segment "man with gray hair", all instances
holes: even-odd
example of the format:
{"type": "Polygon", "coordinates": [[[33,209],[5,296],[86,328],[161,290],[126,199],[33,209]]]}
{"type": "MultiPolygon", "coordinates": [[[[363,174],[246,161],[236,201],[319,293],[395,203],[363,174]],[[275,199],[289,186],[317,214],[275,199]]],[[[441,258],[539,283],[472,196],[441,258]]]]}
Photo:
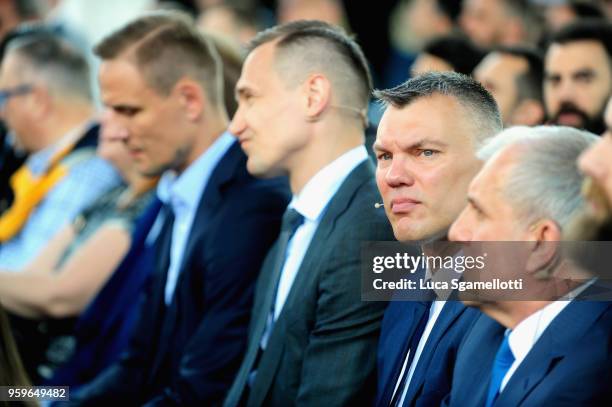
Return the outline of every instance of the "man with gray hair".
{"type": "Polygon", "coordinates": [[[52,236],[67,222],[72,219],[103,193],[118,183],[119,178],[110,164],[95,155],[99,127],[93,120],[94,113],[89,82],[89,68],[83,55],[59,38],[50,33],[36,32],[29,35],[20,36],[8,42],[0,73],[0,106],[2,117],[15,137],[17,146],[30,153],[28,160],[11,178],[14,197],[12,205],[0,216],[0,270],[20,270],[32,259],[52,236]]]}
{"type": "MultiPolygon", "coordinates": [[[[480,84],[465,75],[449,72],[432,72],[414,78],[395,88],[374,93],[387,105],[378,130],[377,139],[374,145],[378,163],[376,177],[386,213],[392,225],[396,239],[402,242],[418,242],[426,254],[430,255],[427,243],[444,240],[449,227],[465,205],[468,184],[481,166],[475,151],[486,140],[502,129],[501,117],[493,98],[480,84]]],[[[441,298],[435,301],[392,301],[385,312],[378,350],[378,406],[437,405],[450,391],[450,381],[457,347],[478,314],[459,303],[441,298]]],[[[433,274],[436,270],[426,270],[433,274]]]]}
{"type": "MultiPolygon", "coordinates": [[[[484,314],[479,317],[459,350],[453,376],[452,391],[446,403],[453,406],[568,405],[603,405],[610,400],[609,378],[612,371],[611,355],[609,346],[612,335],[612,308],[609,302],[574,301],[577,296],[589,298],[591,279],[585,282],[575,265],[561,256],[557,246],[562,230],[584,204],[580,192],[582,177],[576,165],[577,157],[597,139],[593,134],[567,127],[515,127],[503,132],[480,150],[479,156],[488,161],[470,185],[467,206],[451,228],[449,235],[451,240],[462,242],[504,241],[503,246],[488,255],[487,262],[496,264],[490,270],[506,279],[519,278],[523,280],[523,289],[512,297],[521,301],[508,301],[507,292],[494,294],[490,291],[480,292],[478,297],[465,303],[480,309],[484,314]]],[[[501,243],[487,243],[487,253],[501,243]]]]}

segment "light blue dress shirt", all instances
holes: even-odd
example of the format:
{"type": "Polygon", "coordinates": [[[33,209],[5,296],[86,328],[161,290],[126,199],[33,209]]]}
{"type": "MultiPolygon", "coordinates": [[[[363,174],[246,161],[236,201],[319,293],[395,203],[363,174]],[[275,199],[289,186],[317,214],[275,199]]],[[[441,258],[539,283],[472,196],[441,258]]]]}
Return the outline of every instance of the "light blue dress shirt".
{"type": "MultiPolygon", "coordinates": [[[[121,180],[119,175],[111,164],[96,155],[92,149],[80,149],[68,155],[64,160],[72,161],[68,174],[53,187],[35,209],[31,213],[21,231],[14,237],[0,246],[0,269],[8,271],[20,271],[32,261],[50,240],[56,234],[68,223],[110,189],[120,184],[121,180]]],[[[56,151],[82,134],[94,124],[89,123],[73,130],[60,139],[57,143],[29,156],[26,163],[33,174],[43,174],[47,169],[56,151]]]]}
{"type": "Polygon", "coordinates": [[[157,191],[158,198],[165,204],[170,206],[173,210],[174,218],[170,251],[170,260],[165,289],[165,302],[168,306],[172,300],[181,267],[184,253],[199,203],[210,177],[220,161],[236,140],[230,133],[225,132],[180,175],[173,171],[168,171],[163,174],[158,184],[157,191]]]}

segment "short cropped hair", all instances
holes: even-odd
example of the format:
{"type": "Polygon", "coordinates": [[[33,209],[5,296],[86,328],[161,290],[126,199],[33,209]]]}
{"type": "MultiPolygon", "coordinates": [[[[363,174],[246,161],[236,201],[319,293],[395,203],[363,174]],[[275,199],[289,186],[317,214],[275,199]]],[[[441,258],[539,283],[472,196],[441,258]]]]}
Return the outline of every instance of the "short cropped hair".
{"type": "Polygon", "coordinates": [[[520,75],[516,79],[516,86],[519,100],[530,99],[536,100],[543,103],[542,85],[544,78],[543,58],[540,52],[534,48],[522,46],[515,46],[511,47],[500,47],[491,51],[524,59],[527,63],[527,71],[520,75]]]}
{"type": "Polygon", "coordinates": [[[259,33],[248,45],[249,52],[266,43],[276,42],[275,67],[285,81],[293,85],[299,83],[309,74],[317,70],[327,75],[334,89],[339,96],[341,103],[365,112],[367,108],[372,87],[372,80],[366,59],[359,45],[339,27],[321,21],[309,20],[301,20],[273,27],[259,33]]]}
{"type": "Polygon", "coordinates": [[[465,110],[475,132],[474,137],[477,146],[486,139],[493,136],[501,130],[503,126],[501,118],[496,102],[488,91],[480,84],[469,76],[453,72],[428,72],[410,79],[397,87],[385,90],[378,90],[374,92],[374,96],[386,105],[391,105],[397,108],[402,108],[420,99],[436,95],[450,96],[456,99],[465,110]]]}
{"type": "Polygon", "coordinates": [[[189,17],[175,11],[157,11],[148,13],[124,26],[103,39],[94,49],[94,53],[105,61],[125,56],[134,62],[136,66],[142,73],[146,83],[161,95],[167,96],[181,78],[187,77],[197,82],[203,87],[210,102],[217,106],[223,105],[223,85],[222,66],[217,51],[206,36],[200,32],[189,17]]]}
{"type": "Polygon", "coordinates": [[[605,20],[597,19],[587,19],[568,24],[550,37],[548,45],[557,44],[565,44],[578,41],[586,41],[590,40],[598,42],[604,47],[609,58],[612,58],[612,23],[605,20]]]}
{"type": "Polygon", "coordinates": [[[487,161],[512,145],[523,145],[519,160],[513,167],[503,190],[505,198],[512,203],[521,219],[529,223],[545,218],[554,220],[561,228],[565,227],[584,205],[581,189],[583,177],[577,165],[577,160],[580,154],[599,138],[595,135],[583,130],[561,126],[538,126],[534,127],[516,126],[503,131],[486,143],[477,153],[479,159],[487,161]]]}
{"type": "Polygon", "coordinates": [[[468,75],[472,72],[485,55],[483,51],[474,45],[467,37],[461,35],[454,34],[437,37],[427,42],[423,48],[422,53],[430,54],[443,60],[453,67],[454,71],[468,75]]]}
{"type": "Polygon", "coordinates": [[[19,57],[22,64],[20,74],[23,79],[40,80],[53,96],[64,99],[77,99],[83,101],[90,101],[92,97],[90,77],[90,68],[85,56],[82,52],[57,35],[49,31],[38,31],[34,30],[27,33],[15,36],[5,44],[4,54],[8,55],[12,53],[19,57]]]}

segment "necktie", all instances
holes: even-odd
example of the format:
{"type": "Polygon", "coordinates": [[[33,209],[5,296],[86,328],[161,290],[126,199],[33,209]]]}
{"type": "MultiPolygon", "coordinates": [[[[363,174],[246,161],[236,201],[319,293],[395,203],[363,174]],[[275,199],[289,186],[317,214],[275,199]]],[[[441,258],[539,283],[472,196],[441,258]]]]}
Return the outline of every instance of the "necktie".
{"type": "Polygon", "coordinates": [[[269,304],[270,311],[267,318],[266,324],[266,328],[262,337],[261,344],[264,350],[274,322],[274,318],[276,301],[280,280],[281,274],[287,255],[287,247],[289,242],[299,227],[304,222],[304,217],[293,208],[288,208],[283,216],[281,228],[281,233],[279,237],[277,256],[274,263],[274,268],[271,281],[274,281],[274,287],[269,304]]]}
{"type": "Polygon", "coordinates": [[[275,304],[282,270],[286,259],[286,254],[288,243],[304,220],[303,216],[293,208],[288,208],[283,216],[280,235],[278,239],[278,246],[270,280],[274,285],[274,289],[267,291],[265,299],[261,308],[269,310],[266,316],[265,323],[261,324],[262,333],[257,350],[252,357],[253,361],[249,370],[247,382],[250,387],[254,382],[259,361],[266,346],[274,325],[275,304]]]}
{"type": "Polygon", "coordinates": [[[401,396],[407,383],[408,375],[412,363],[420,340],[423,334],[429,318],[429,313],[432,303],[431,301],[427,302],[424,302],[425,309],[420,319],[410,340],[408,348],[408,359],[406,363],[400,383],[391,401],[390,406],[398,406],[401,399],[401,396]]]}
{"type": "Polygon", "coordinates": [[[491,378],[486,403],[486,407],[492,406],[496,400],[503,380],[506,374],[515,360],[509,345],[509,335],[506,334],[498,350],[494,360],[491,378]]]}

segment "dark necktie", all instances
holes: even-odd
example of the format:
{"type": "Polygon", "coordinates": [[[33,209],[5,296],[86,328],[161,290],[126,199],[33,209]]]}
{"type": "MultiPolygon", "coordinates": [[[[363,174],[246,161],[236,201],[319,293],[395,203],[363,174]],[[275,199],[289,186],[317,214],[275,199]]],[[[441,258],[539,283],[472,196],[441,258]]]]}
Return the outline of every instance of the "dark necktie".
{"type": "Polygon", "coordinates": [[[304,219],[302,215],[292,208],[288,208],[283,216],[281,227],[281,232],[278,238],[273,261],[265,264],[270,264],[269,268],[262,270],[261,274],[265,276],[269,275],[270,288],[266,290],[261,303],[261,309],[256,320],[248,350],[236,379],[229,392],[224,405],[235,406],[240,404],[248,398],[248,389],[254,382],[259,361],[263,352],[261,345],[264,334],[269,334],[272,328],[273,321],[269,317],[274,315],[274,305],[282,268],[285,262],[287,246],[298,227],[302,224],[304,219]]]}
{"type": "Polygon", "coordinates": [[[414,359],[419,342],[423,334],[429,318],[429,314],[432,303],[431,301],[423,303],[425,309],[420,319],[410,340],[408,348],[408,359],[406,363],[400,383],[390,403],[391,406],[398,406],[409,376],[410,367],[414,359]]]}
{"type": "Polygon", "coordinates": [[[274,322],[274,318],[276,301],[280,280],[282,270],[286,260],[288,244],[298,228],[304,222],[304,217],[294,209],[290,208],[285,213],[282,220],[281,233],[279,237],[277,255],[274,263],[273,270],[270,281],[274,282],[274,289],[267,292],[271,297],[266,303],[269,310],[261,344],[264,349],[268,338],[271,333],[274,322]]]}
{"type": "Polygon", "coordinates": [[[505,335],[503,340],[498,350],[494,360],[491,378],[488,391],[486,407],[489,407],[493,405],[498,397],[503,379],[514,362],[515,358],[509,346],[509,335],[505,335]]]}

